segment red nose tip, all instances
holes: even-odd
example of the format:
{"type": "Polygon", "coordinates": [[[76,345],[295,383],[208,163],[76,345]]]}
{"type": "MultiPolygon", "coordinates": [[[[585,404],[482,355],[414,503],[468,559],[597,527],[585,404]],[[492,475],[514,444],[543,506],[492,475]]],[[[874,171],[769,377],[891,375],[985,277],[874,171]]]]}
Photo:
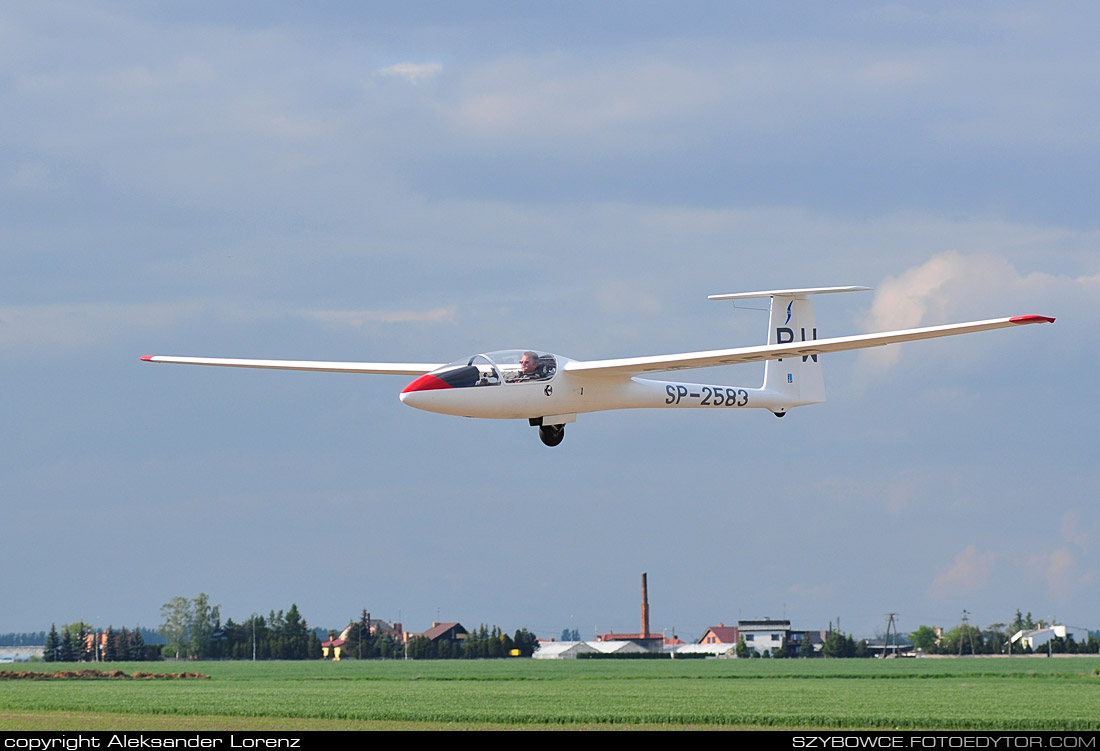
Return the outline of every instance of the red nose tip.
{"type": "Polygon", "coordinates": [[[409,393],[419,391],[446,389],[453,388],[439,377],[427,374],[416,379],[403,389],[402,393],[409,393]]]}

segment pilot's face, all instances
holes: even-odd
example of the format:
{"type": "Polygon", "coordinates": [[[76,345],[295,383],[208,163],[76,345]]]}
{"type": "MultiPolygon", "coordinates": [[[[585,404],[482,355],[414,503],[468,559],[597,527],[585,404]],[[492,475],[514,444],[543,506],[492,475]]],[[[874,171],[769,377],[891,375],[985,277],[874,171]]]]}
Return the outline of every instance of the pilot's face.
{"type": "Polygon", "coordinates": [[[532,373],[536,370],[537,363],[535,359],[525,355],[521,358],[520,363],[521,373],[532,373]]]}

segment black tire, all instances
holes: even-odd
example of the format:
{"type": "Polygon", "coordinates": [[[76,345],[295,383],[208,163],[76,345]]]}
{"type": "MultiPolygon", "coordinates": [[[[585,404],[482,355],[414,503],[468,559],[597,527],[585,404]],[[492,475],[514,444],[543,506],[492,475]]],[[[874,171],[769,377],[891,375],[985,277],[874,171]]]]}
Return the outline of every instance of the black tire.
{"type": "Polygon", "coordinates": [[[559,445],[564,438],[565,425],[545,425],[539,427],[539,433],[540,439],[546,446],[553,447],[559,445]]]}

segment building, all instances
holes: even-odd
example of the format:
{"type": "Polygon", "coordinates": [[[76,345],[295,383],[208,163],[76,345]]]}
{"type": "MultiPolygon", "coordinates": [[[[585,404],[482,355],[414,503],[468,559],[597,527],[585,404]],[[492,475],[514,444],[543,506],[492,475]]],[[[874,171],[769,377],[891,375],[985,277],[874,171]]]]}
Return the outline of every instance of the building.
{"type": "Polygon", "coordinates": [[[715,645],[719,644],[736,645],[739,639],[739,630],[737,626],[727,627],[720,621],[717,626],[709,627],[697,643],[700,644],[715,645]]]}
{"type": "Polygon", "coordinates": [[[1019,645],[1019,649],[1030,647],[1034,651],[1046,645],[1055,638],[1067,639],[1074,638],[1074,634],[1064,625],[1054,624],[1045,627],[1040,623],[1038,628],[1021,630],[1012,636],[1010,641],[1013,646],[1019,645]]]}
{"type": "Polygon", "coordinates": [[[578,655],[594,653],[599,651],[586,642],[578,641],[557,642],[551,641],[549,642],[540,642],[537,650],[533,653],[532,657],[538,659],[576,659],[578,655]]]}
{"type": "Polygon", "coordinates": [[[744,640],[746,647],[760,654],[767,652],[771,653],[778,649],[783,649],[788,642],[791,631],[789,620],[773,620],[766,618],[762,620],[738,620],[738,627],[739,636],[744,640]]]}
{"type": "Polygon", "coordinates": [[[432,642],[444,641],[455,642],[465,639],[468,635],[468,631],[457,622],[449,622],[443,623],[435,622],[431,628],[418,635],[432,642]]]}

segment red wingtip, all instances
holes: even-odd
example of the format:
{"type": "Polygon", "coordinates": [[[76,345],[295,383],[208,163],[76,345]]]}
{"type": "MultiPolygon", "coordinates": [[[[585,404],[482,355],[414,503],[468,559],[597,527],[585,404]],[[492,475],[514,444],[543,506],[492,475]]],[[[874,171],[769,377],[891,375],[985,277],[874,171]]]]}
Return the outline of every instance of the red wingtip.
{"type": "Polygon", "coordinates": [[[1056,318],[1037,315],[1027,315],[1025,316],[1019,316],[1010,318],[1010,323],[1017,324],[1046,323],[1053,323],[1056,318]]]}
{"type": "Polygon", "coordinates": [[[140,360],[145,361],[152,361],[153,356],[147,355],[146,356],[142,356],[141,355],[140,360]]]}

